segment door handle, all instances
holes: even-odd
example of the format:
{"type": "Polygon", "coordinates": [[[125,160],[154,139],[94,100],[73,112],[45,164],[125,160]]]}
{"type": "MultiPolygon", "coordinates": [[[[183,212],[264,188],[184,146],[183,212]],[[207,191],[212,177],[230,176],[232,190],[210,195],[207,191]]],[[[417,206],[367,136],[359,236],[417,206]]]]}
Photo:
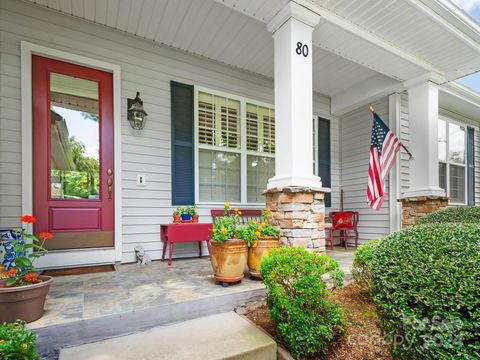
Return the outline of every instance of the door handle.
{"type": "Polygon", "coordinates": [[[112,196],[111,198],[112,192],[112,183],[113,183],[111,178],[109,178],[107,179],[108,193],[108,200],[109,198],[111,201],[112,196]]]}

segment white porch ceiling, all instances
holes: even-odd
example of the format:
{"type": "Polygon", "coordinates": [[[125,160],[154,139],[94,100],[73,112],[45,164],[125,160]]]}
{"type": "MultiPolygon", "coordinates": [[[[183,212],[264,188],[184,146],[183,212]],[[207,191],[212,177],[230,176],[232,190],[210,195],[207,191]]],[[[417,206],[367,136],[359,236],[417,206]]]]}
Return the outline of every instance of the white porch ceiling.
{"type": "MultiPolygon", "coordinates": [[[[380,84],[378,91],[384,91],[402,82],[433,71],[446,76],[448,81],[480,70],[480,32],[465,21],[448,23],[444,19],[453,13],[442,4],[448,0],[293,0],[321,14],[321,22],[314,31],[313,68],[314,91],[342,99],[349,98],[349,106],[359,102],[352,94],[351,89],[362,88],[362,84],[380,84]]],[[[273,40],[265,25],[290,0],[64,0],[24,0],[41,6],[135,35],[142,38],[173,47],[251,72],[273,78],[273,40]]],[[[337,101],[339,108],[344,108],[343,101],[337,101]]]]}
{"type": "MultiPolygon", "coordinates": [[[[289,0],[244,0],[240,9],[233,2],[227,6],[213,0],[50,0],[27,0],[31,2],[70,15],[103,25],[169,46],[173,47],[248,71],[272,78],[274,73],[273,60],[273,43],[272,34],[267,31],[265,22],[272,18],[289,0]],[[246,16],[243,10],[256,16],[246,16]]],[[[314,80],[314,90],[322,94],[331,95],[341,92],[355,84],[379,74],[372,70],[321,48],[316,47],[313,52],[314,80]]]]}

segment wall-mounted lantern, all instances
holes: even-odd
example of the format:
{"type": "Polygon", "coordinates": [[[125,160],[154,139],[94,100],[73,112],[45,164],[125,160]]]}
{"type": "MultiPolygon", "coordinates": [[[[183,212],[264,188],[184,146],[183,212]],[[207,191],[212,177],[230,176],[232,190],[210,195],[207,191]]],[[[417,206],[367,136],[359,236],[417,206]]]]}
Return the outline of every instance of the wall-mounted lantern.
{"type": "Polygon", "coordinates": [[[127,117],[130,124],[133,129],[140,130],[144,128],[147,116],[147,114],[143,108],[143,102],[139,96],[140,92],[137,92],[135,99],[127,99],[127,117]]]}

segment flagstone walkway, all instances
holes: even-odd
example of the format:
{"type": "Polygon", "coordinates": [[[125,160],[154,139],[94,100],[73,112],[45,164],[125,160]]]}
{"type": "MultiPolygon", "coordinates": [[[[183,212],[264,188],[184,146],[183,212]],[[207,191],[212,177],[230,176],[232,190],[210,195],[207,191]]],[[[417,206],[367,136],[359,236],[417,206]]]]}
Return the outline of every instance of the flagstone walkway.
{"type": "Polygon", "coordinates": [[[228,294],[248,291],[263,288],[261,281],[252,280],[247,277],[239,284],[232,285],[226,288],[219,286],[213,277],[209,257],[203,258],[174,260],[172,266],[168,266],[166,262],[155,261],[147,265],[128,264],[115,266],[117,271],[92,274],[56,277],[47,298],[44,317],[30,324],[30,328],[36,328],[67,323],[71,322],[143,309],[156,306],[170,304],[228,294]]]}
{"type": "MultiPolygon", "coordinates": [[[[168,266],[166,262],[155,261],[147,265],[128,264],[115,266],[117,271],[91,274],[56,277],[47,298],[44,317],[28,325],[32,329],[113,315],[164,305],[179,303],[187,301],[264,289],[261,281],[253,280],[246,276],[241,284],[235,284],[225,288],[219,285],[213,277],[209,257],[199,258],[174,260],[172,266],[168,266]]],[[[343,271],[348,275],[352,263],[354,251],[350,249],[335,248],[333,252],[326,252],[338,261],[343,271]]]]}

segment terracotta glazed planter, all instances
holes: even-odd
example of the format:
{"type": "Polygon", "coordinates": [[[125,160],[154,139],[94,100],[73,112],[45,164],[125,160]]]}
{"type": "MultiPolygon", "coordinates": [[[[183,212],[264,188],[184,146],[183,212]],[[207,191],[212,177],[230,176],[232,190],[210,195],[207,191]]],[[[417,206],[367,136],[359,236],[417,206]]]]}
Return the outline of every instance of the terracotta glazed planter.
{"type": "Polygon", "coordinates": [[[215,241],[210,241],[211,250],[210,255],[211,262],[214,273],[214,277],[221,283],[227,283],[238,282],[243,279],[248,257],[248,246],[244,240],[231,239],[223,243],[219,243],[215,241]]]}
{"type": "Polygon", "coordinates": [[[180,215],[177,215],[173,216],[173,223],[176,224],[180,223],[181,221],[181,217],[180,215]]]}
{"type": "Polygon", "coordinates": [[[42,317],[44,312],[44,307],[46,296],[53,281],[53,277],[47,276],[38,276],[42,283],[17,287],[5,287],[6,280],[0,281],[0,323],[5,322],[13,322],[18,319],[20,319],[28,323],[36,320],[42,317]]]}
{"type": "Polygon", "coordinates": [[[192,222],[194,223],[198,223],[199,221],[199,215],[193,215],[192,218],[192,222]]]}
{"type": "Polygon", "coordinates": [[[269,237],[263,237],[259,238],[253,246],[249,248],[248,264],[249,272],[252,277],[259,278],[261,277],[260,272],[260,265],[263,258],[269,255],[274,248],[280,247],[280,243],[279,238],[271,236],[269,237]]]}

